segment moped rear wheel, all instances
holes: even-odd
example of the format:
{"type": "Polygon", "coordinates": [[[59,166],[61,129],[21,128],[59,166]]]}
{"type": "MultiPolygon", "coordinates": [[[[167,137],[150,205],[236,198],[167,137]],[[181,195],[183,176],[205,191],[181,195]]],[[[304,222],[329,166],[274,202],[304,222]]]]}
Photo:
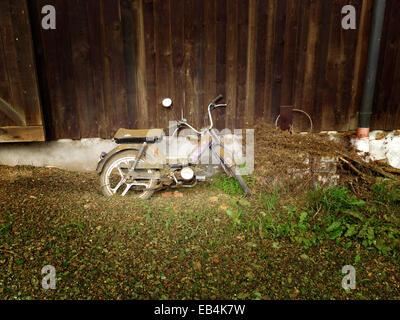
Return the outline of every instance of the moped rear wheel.
{"type": "MultiPolygon", "coordinates": [[[[138,180],[131,178],[124,182],[123,179],[136,160],[138,152],[130,150],[128,151],[124,151],[116,154],[109,159],[105,165],[100,175],[100,182],[102,193],[107,197],[115,195],[125,196],[130,192],[135,191],[137,197],[144,200],[149,199],[155,191],[154,189],[157,184],[157,179],[144,179],[138,180]]],[[[145,170],[150,174],[154,172],[151,170],[145,170]]],[[[140,158],[139,163],[145,161],[140,158]]]]}

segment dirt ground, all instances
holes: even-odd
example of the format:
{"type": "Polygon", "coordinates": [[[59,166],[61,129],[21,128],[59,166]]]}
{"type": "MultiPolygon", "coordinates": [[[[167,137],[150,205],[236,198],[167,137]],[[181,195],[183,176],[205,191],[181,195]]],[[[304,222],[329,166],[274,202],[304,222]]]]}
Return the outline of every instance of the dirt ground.
{"type": "Polygon", "coordinates": [[[338,149],[348,153],[347,147],[311,136],[292,135],[261,125],[256,132],[256,158],[255,173],[247,179],[254,196],[246,200],[235,192],[235,182],[220,176],[212,182],[200,184],[193,189],[157,193],[148,201],[140,201],[131,196],[106,199],[101,193],[97,174],[71,172],[45,168],[0,166],[0,299],[400,299],[399,249],[398,245],[399,205],[395,185],[383,192],[375,181],[370,184],[342,167],[340,184],[348,189],[350,193],[337,186],[327,192],[315,190],[312,180],[289,179],[280,184],[270,184],[267,177],[288,175],[287,168],[301,168],[304,164],[303,154],[332,156],[338,149]],[[342,285],[342,268],[345,264],[356,267],[357,286],[355,290],[343,290],[342,285]],[[56,267],[56,290],[42,289],[42,267],[47,265],[56,267]],[[367,235],[361,234],[365,228],[367,235]]]}

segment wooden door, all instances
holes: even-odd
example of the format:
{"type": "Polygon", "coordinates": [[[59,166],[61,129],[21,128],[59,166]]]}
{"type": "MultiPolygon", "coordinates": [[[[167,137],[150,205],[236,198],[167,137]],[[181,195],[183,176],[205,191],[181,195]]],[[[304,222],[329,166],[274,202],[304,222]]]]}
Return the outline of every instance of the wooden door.
{"type": "Polygon", "coordinates": [[[45,139],[37,79],[32,38],[27,5],[27,0],[0,0],[0,142],[44,141],[45,139]]]}

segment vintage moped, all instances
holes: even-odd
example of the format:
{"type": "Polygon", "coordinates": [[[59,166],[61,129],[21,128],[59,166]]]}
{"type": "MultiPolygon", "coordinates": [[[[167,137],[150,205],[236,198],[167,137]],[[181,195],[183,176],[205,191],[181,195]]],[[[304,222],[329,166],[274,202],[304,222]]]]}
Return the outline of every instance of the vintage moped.
{"type": "MultiPolygon", "coordinates": [[[[167,188],[177,188],[181,187],[192,188],[200,181],[204,180],[204,166],[199,162],[205,152],[211,152],[218,161],[226,174],[236,179],[240,185],[246,197],[250,197],[251,193],[243,178],[237,165],[231,153],[226,150],[214,127],[212,111],[219,108],[226,108],[227,104],[217,104],[224,97],[220,95],[208,105],[209,126],[199,131],[192,126],[183,118],[177,121],[175,125],[165,129],[130,130],[121,128],[115,134],[114,141],[119,145],[108,153],[102,152],[97,167],[97,171],[100,176],[101,190],[105,196],[119,195],[124,196],[130,191],[135,191],[139,198],[148,200],[156,191],[167,188]],[[176,135],[182,128],[188,128],[200,138],[195,148],[183,159],[166,157],[157,146],[165,137],[165,132],[173,132],[172,137],[176,135]]],[[[172,108],[172,99],[167,98],[162,101],[162,105],[166,108],[172,108]]]]}

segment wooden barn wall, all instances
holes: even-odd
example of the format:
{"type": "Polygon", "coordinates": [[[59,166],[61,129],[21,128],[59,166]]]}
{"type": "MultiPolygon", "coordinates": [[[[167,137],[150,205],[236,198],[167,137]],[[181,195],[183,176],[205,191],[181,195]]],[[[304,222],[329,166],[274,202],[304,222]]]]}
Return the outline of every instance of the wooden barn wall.
{"type": "MultiPolygon", "coordinates": [[[[188,121],[198,126],[205,125],[206,104],[219,93],[223,94],[230,107],[215,112],[218,128],[242,128],[261,118],[274,122],[279,113],[279,105],[294,105],[310,114],[316,130],[351,130],[356,128],[364,75],[373,0],[363,0],[151,0],[29,0],[47,135],[49,139],[96,137],[109,138],[120,127],[139,128],[167,126],[169,120],[173,120],[172,113],[160,107],[160,101],[167,96],[173,98],[176,111],[180,116],[182,108],[188,121]],[[41,7],[49,3],[57,8],[57,30],[40,29],[41,7]],[[357,10],[357,30],[345,30],[341,28],[342,6],[353,4],[357,10]]],[[[392,129],[400,127],[399,99],[400,53],[399,49],[400,35],[396,29],[400,5],[400,1],[390,0],[388,5],[379,75],[373,127],[377,129],[392,129]]],[[[295,115],[297,126],[307,129],[307,122],[299,115],[295,115]]]]}
{"type": "Polygon", "coordinates": [[[393,0],[387,2],[385,22],[380,55],[379,68],[377,76],[377,82],[375,94],[372,121],[371,125],[377,128],[396,129],[400,129],[400,35],[399,28],[400,6],[400,1],[393,0]]]}
{"type": "Polygon", "coordinates": [[[0,142],[43,141],[45,137],[43,127],[40,98],[38,88],[35,65],[35,59],[27,4],[25,0],[0,0],[0,142]]]}

